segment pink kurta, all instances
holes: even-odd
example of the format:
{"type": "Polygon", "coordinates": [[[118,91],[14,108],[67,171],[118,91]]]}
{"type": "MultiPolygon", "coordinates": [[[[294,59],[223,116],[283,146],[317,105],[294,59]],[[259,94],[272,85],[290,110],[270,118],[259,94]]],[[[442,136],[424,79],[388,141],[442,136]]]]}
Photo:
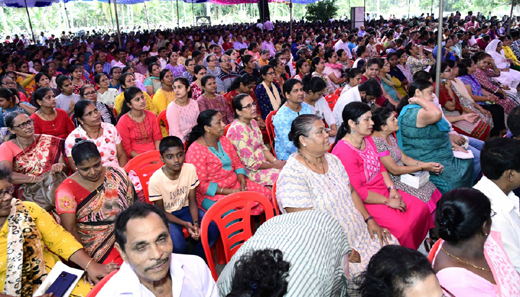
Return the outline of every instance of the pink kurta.
{"type": "MultiPolygon", "coordinates": [[[[503,247],[500,233],[495,231],[491,231],[484,245],[484,256],[491,270],[496,283],[494,284],[474,273],[462,267],[450,267],[442,269],[436,273],[438,279],[441,286],[456,296],[468,296],[477,297],[498,296],[505,297],[520,296],[520,276],[511,263],[503,247]]],[[[442,252],[441,248],[444,242],[441,238],[441,243],[432,262],[433,266],[439,252],[442,252]]]]}
{"type": "MultiPolygon", "coordinates": [[[[402,212],[396,209],[392,209],[386,205],[365,203],[365,207],[379,225],[389,230],[399,241],[402,246],[417,249],[425,238],[428,231],[434,225],[430,215],[428,207],[419,199],[402,191],[398,191],[406,205],[406,212],[402,212]]],[[[363,150],[359,150],[346,141],[340,140],[331,152],[340,159],[348,174],[352,185],[364,202],[367,198],[370,190],[385,197],[389,197],[389,192],[383,178],[382,172],[387,172],[378,157],[377,150],[371,137],[367,136],[365,139],[366,146],[363,150]]]]}
{"type": "MultiPolygon", "coordinates": [[[[202,203],[205,198],[213,201],[217,201],[225,197],[225,195],[218,195],[216,186],[228,189],[236,189],[240,188],[240,184],[238,180],[236,171],[246,173],[244,168],[230,140],[222,136],[219,141],[225,153],[231,161],[231,166],[230,170],[226,170],[221,160],[205,146],[194,142],[189,146],[186,156],[186,163],[190,163],[195,166],[200,183],[196,191],[196,195],[198,206],[202,208],[202,203]]],[[[260,193],[272,201],[272,195],[270,190],[246,178],[248,191],[252,191],[260,193]]],[[[253,208],[251,214],[256,215],[263,213],[263,208],[258,205],[253,208]]]]}

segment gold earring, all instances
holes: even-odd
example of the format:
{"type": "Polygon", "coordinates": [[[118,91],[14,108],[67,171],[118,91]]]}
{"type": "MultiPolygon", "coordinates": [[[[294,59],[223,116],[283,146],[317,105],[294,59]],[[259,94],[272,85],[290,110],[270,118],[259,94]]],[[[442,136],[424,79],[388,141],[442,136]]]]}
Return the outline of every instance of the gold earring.
{"type": "Polygon", "coordinates": [[[486,237],[490,234],[489,233],[484,232],[484,234],[486,237]]]}

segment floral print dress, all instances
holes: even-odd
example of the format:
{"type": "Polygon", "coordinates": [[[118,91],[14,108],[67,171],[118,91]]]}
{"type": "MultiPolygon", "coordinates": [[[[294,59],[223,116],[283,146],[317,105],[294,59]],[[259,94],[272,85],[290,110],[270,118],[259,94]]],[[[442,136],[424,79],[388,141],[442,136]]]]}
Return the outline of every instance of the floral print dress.
{"type": "Polygon", "coordinates": [[[269,149],[264,145],[262,132],[255,120],[251,120],[250,126],[236,119],[232,123],[228,131],[226,136],[232,143],[240,159],[246,170],[248,178],[257,183],[263,186],[273,186],[280,173],[280,170],[275,168],[263,169],[258,169],[262,164],[268,162],[263,152],[269,149]]]}

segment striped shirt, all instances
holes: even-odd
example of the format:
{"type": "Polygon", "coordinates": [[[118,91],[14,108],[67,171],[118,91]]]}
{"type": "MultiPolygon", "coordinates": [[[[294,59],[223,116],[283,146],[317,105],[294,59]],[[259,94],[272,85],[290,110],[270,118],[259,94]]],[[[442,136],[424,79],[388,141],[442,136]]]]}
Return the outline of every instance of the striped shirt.
{"type": "Polygon", "coordinates": [[[243,244],[226,266],[220,275],[217,284],[221,296],[226,296],[231,290],[235,263],[244,255],[256,250],[271,249],[278,249],[282,251],[284,260],[290,262],[290,267],[288,279],[288,289],[286,297],[317,296],[347,296],[347,280],[344,267],[348,262],[347,255],[350,254],[351,248],[343,228],[336,220],[326,213],[311,210],[277,216],[262,224],[253,236],[243,244]]]}

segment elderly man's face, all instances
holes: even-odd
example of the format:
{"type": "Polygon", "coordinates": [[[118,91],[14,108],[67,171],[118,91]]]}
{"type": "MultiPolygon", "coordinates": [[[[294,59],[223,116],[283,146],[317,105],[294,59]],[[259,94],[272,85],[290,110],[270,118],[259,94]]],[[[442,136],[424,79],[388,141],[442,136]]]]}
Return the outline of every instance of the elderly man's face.
{"type": "Polygon", "coordinates": [[[143,218],[137,218],[129,220],[126,227],[126,237],[125,252],[116,242],[116,247],[125,261],[130,264],[140,280],[142,284],[150,284],[156,281],[160,281],[166,277],[169,271],[171,255],[173,247],[168,228],[159,216],[154,212],[143,218]]]}

